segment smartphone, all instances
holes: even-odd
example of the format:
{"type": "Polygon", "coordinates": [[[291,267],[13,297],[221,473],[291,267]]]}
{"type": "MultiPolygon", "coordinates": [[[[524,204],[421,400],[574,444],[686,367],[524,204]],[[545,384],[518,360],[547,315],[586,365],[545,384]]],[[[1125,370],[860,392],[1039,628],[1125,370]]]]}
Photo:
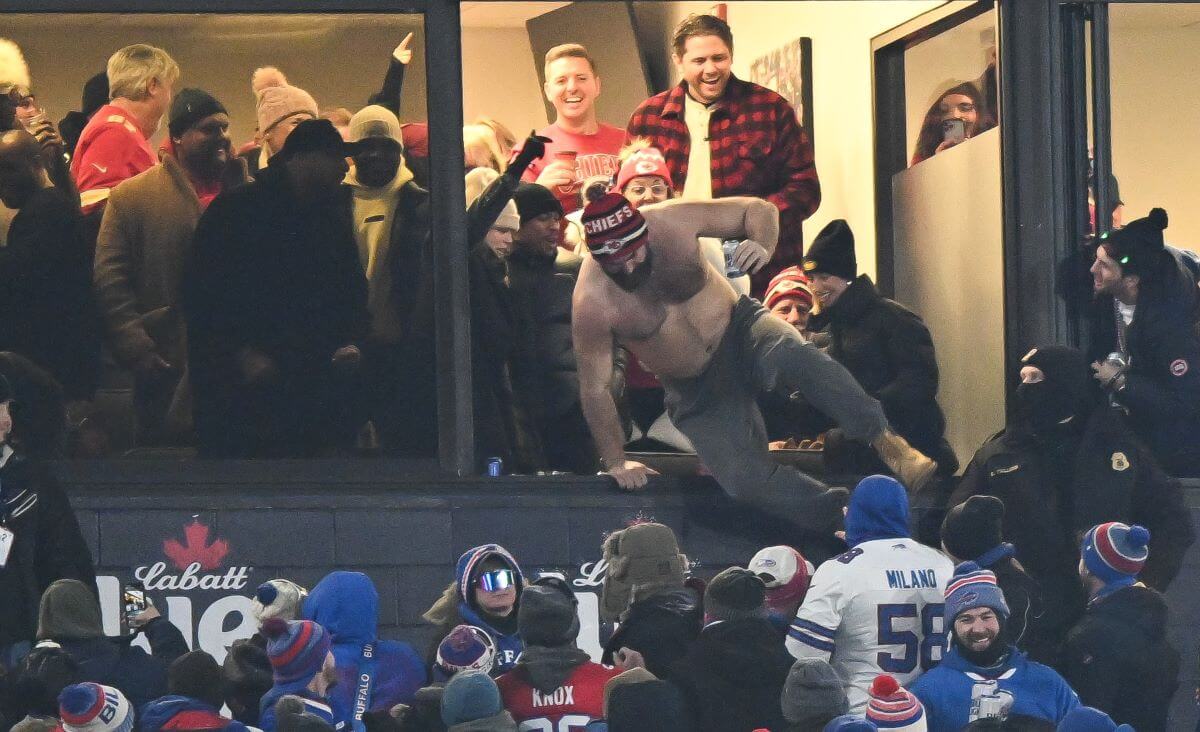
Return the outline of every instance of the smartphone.
{"type": "Polygon", "coordinates": [[[960,119],[945,120],[942,124],[944,142],[955,144],[963,142],[965,138],[965,121],[960,119]]]}
{"type": "Polygon", "coordinates": [[[122,594],[122,620],[125,627],[131,629],[131,620],[149,607],[150,603],[147,597],[143,586],[135,584],[129,584],[124,586],[122,594]]]}

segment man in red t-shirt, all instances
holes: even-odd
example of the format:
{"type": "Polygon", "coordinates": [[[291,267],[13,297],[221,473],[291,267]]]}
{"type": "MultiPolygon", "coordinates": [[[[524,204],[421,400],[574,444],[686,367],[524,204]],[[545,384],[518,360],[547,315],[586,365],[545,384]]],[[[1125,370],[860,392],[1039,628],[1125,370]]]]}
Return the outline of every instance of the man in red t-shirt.
{"type": "Polygon", "coordinates": [[[618,154],[625,138],[624,130],[598,121],[595,105],[601,91],[601,84],[593,61],[584,46],[577,44],[564,44],[553,48],[546,53],[544,93],[556,109],[556,121],[537,133],[553,140],[546,145],[546,155],[531,164],[523,176],[524,180],[542,185],[554,192],[567,214],[582,207],[580,194],[583,183],[590,178],[615,175],[619,168],[618,154]]]}
{"type": "Polygon", "coordinates": [[[603,718],[604,685],[622,670],[593,663],[587,654],[575,645],[579,627],[576,598],[565,581],[551,577],[541,579],[523,591],[518,616],[518,628],[526,646],[514,669],[497,678],[505,709],[510,712],[522,731],[552,730],[556,732],[582,730],[589,722],[603,718]]]}
{"type": "Polygon", "coordinates": [[[144,44],[134,44],[120,49],[109,58],[107,66],[111,102],[97,110],[81,133],[71,165],[71,171],[80,193],[82,208],[85,215],[100,211],[113,189],[121,182],[151,168],[159,161],[148,141],[157,131],[171,102],[173,87],[180,74],[178,65],[164,50],[144,44]]]}

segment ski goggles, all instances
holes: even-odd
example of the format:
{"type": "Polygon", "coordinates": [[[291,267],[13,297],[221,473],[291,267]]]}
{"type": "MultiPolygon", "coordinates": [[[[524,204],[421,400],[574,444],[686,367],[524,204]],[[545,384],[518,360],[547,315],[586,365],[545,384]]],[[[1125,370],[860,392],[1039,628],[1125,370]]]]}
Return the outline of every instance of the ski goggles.
{"type": "Polygon", "coordinates": [[[515,586],[515,576],[513,571],[509,569],[499,569],[480,574],[476,584],[486,592],[495,592],[507,589],[515,586]]]}

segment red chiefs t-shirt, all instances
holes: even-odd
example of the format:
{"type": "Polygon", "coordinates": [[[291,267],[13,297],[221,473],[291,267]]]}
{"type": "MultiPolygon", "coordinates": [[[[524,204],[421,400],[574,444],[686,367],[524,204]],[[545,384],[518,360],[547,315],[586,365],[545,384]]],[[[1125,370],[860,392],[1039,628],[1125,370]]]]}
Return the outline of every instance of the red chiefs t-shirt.
{"type": "Polygon", "coordinates": [[[590,135],[575,134],[562,129],[556,124],[551,124],[537,133],[554,141],[546,144],[546,153],[541,159],[533,161],[523,176],[524,181],[534,182],[545,167],[555,161],[557,152],[574,151],[577,155],[577,175],[575,183],[568,187],[556,187],[554,193],[562,204],[565,214],[581,208],[580,195],[583,181],[595,176],[614,176],[619,169],[618,154],[624,142],[625,132],[619,128],[600,123],[597,133],[590,135]]]}
{"type": "Polygon", "coordinates": [[[109,193],[120,183],[158,164],[157,156],[131,116],[121,108],[110,104],[102,107],[93,115],[81,133],[70,169],[80,193],[83,212],[88,213],[106,203],[109,193]]]}
{"type": "Polygon", "coordinates": [[[504,706],[518,723],[518,732],[581,732],[591,721],[603,719],[603,705],[604,687],[608,680],[619,674],[621,670],[588,661],[578,667],[559,688],[546,695],[530,685],[525,670],[519,667],[496,678],[504,706]]]}

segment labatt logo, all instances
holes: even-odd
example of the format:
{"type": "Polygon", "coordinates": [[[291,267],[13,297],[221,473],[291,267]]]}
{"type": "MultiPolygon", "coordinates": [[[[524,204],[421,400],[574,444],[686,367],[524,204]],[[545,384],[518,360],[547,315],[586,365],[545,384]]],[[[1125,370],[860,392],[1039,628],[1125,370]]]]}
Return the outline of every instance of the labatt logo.
{"type": "Polygon", "coordinates": [[[219,574],[210,573],[220,568],[229,551],[228,542],[223,539],[209,540],[210,528],[196,520],[184,527],[184,543],[173,538],[163,541],[163,552],[181,574],[167,574],[167,564],[162,561],[135,569],[134,576],[149,591],[242,590],[248,582],[251,568],[247,566],[234,566],[219,574]]]}
{"type": "MultiPolygon", "coordinates": [[[[182,542],[177,536],[162,541],[163,560],[134,568],[133,578],[154,594],[153,598],[160,613],[179,628],[190,648],[204,649],[222,663],[233,641],[248,637],[257,629],[250,610],[251,599],[240,592],[248,585],[253,568],[249,566],[222,567],[231,550],[228,541],[213,536],[210,527],[195,519],[183,527],[182,542]]],[[[97,577],[100,591],[106,632],[114,636],[119,630],[122,579],[114,576],[97,577]]],[[[139,636],[134,642],[146,648],[145,636],[139,636]]]]}

